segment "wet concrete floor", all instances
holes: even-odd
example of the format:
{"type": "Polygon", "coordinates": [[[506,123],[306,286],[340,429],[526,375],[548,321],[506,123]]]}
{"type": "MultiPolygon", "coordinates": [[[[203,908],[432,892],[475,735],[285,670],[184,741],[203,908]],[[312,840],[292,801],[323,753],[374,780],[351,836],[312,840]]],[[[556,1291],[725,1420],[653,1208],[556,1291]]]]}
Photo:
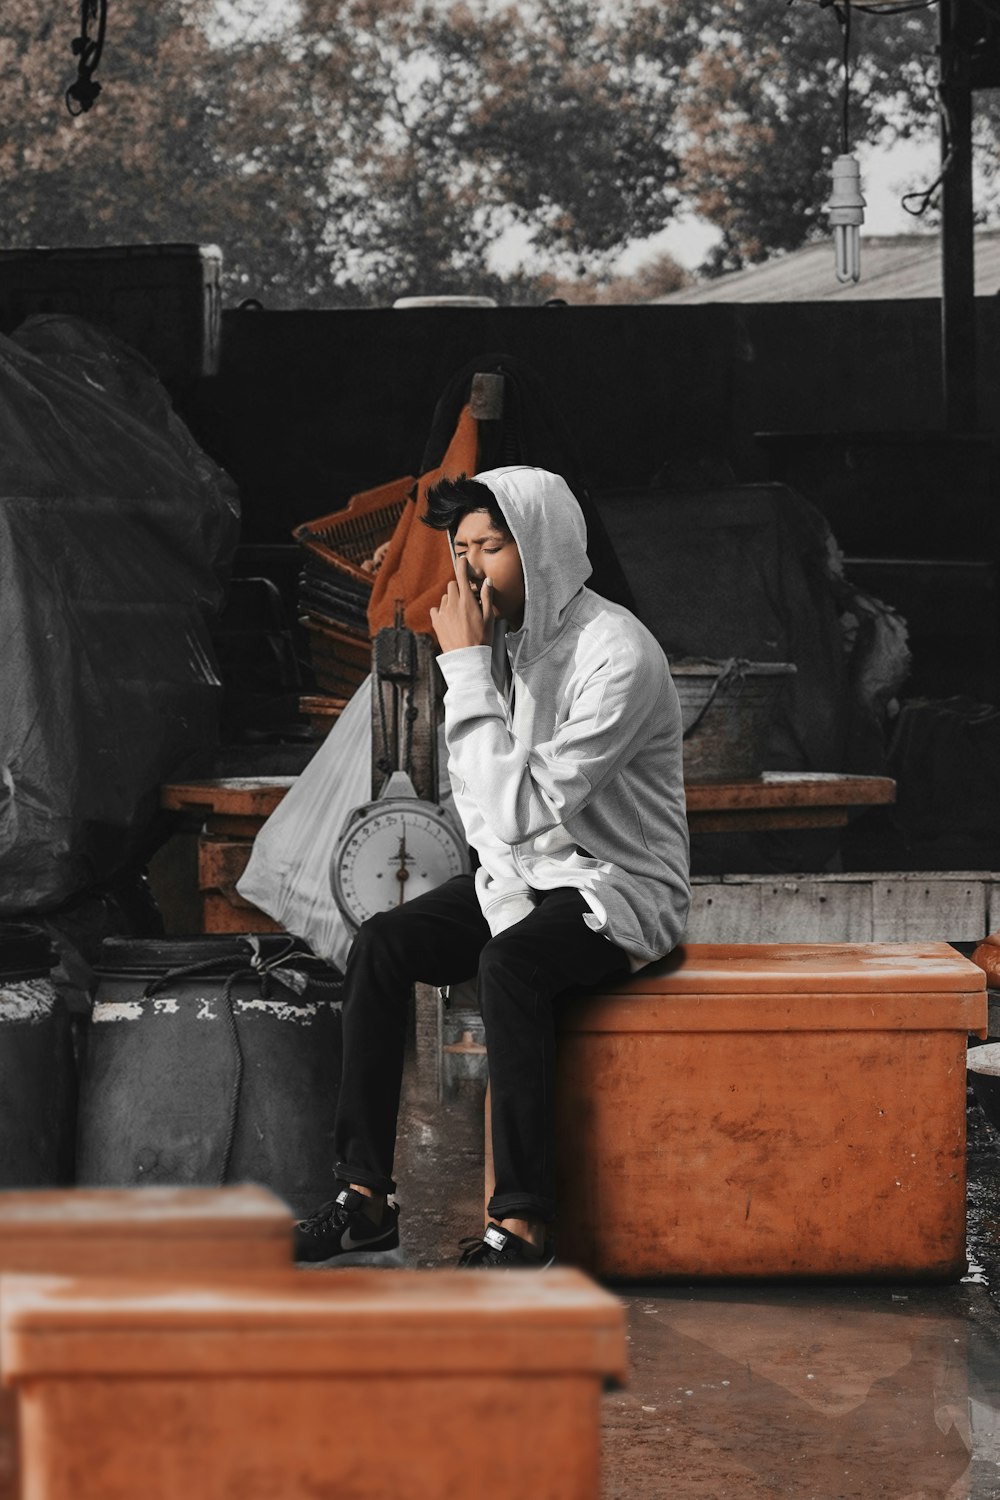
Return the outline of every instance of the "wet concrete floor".
{"type": "MultiPolygon", "coordinates": [[[[602,1408],[603,1500],[662,1496],[680,1500],[1000,1500],[1000,1138],[975,1105],[970,1105],[970,1275],[959,1284],[700,1283],[613,1288],[626,1304],[631,1370],[627,1389],[605,1395],[602,1408]]],[[[454,1263],[458,1240],[481,1226],[483,1207],[483,1108],[481,1091],[469,1084],[447,1103],[439,1103],[415,1062],[406,1076],[397,1165],[404,1255],[408,1265],[437,1266],[454,1263]]]]}

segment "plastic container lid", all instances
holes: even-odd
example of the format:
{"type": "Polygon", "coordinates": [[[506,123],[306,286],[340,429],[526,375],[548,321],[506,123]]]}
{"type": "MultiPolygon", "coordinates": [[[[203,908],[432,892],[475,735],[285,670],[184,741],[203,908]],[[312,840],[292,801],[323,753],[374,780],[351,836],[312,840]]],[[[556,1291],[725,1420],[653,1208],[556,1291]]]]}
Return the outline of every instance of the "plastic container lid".
{"type": "Polygon", "coordinates": [[[276,1232],[287,1233],[291,1222],[290,1211],[280,1198],[266,1189],[251,1183],[210,1188],[154,1185],[132,1188],[84,1188],[12,1191],[0,1193],[0,1246],[49,1232],[63,1238],[109,1234],[130,1237],[160,1236],[187,1237],[203,1233],[206,1227],[239,1240],[247,1232],[248,1221],[273,1223],[276,1232]]]}
{"type": "Polygon", "coordinates": [[[201,966],[223,976],[227,967],[233,970],[249,968],[257,955],[267,964],[281,959],[294,969],[297,960],[307,959],[306,972],[322,979],[340,978],[338,971],[315,957],[305,943],[282,933],[237,934],[232,933],[159,938],[112,937],[102,941],[98,973],[109,976],[155,974],[165,974],[182,968],[201,966]]]}
{"type": "Polygon", "coordinates": [[[598,994],[583,993],[560,1011],[560,1027],[568,1031],[943,1030],[986,1033],[987,1013],[985,974],[946,943],[684,945],[664,959],[623,980],[602,986],[598,994]]]}
{"type": "Polygon", "coordinates": [[[624,1379],[626,1362],[623,1306],[577,1270],[557,1268],[535,1277],[496,1272],[342,1270],[329,1279],[292,1271],[223,1280],[193,1278],[172,1286],[149,1278],[84,1279],[19,1277],[4,1282],[2,1352],[5,1377],[81,1374],[224,1376],[231,1379],[235,1373],[364,1374],[496,1374],[571,1373],[624,1379]]]}
{"type": "Polygon", "coordinates": [[[157,1186],[10,1191],[0,1194],[0,1274],[60,1275],[185,1273],[205,1275],[207,1266],[246,1274],[249,1269],[280,1268],[290,1265],[292,1252],[292,1210],[273,1192],[251,1183],[214,1188],[157,1186]]]}
{"type": "Polygon", "coordinates": [[[494,308],[498,305],[492,297],[481,295],[442,294],[425,296],[406,296],[395,299],[392,306],[397,309],[452,307],[494,308]]]}

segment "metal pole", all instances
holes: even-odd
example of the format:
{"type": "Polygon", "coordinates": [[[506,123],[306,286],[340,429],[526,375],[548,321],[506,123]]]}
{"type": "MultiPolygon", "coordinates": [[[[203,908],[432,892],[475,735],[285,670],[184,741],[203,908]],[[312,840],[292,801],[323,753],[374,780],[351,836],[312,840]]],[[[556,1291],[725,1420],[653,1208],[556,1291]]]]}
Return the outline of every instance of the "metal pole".
{"type": "Polygon", "coordinates": [[[940,18],[942,122],[941,131],[942,164],[948,164],[942,184],[942,369],[945,427],[950,431],[974,432],[978,427],[976,376],[976,325],[974,279],[974,242],[972,144],[973,94],[970,71],[972,32],[972,0],[940,0],[940,18]]]}

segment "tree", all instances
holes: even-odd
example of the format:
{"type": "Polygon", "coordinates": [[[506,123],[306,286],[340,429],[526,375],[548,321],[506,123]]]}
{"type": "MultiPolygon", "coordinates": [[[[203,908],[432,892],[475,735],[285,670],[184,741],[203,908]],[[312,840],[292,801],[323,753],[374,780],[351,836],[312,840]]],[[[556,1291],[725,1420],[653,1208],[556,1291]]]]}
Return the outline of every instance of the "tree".
{"type": "MultiPolygon", "coordinates": [[[[778,251],[794,249],[826,226],[823,206],[830,192],[830,164],[841,149],[841,39],[832,8],[809,4],[762,3],[758,0],[716,0],[701,5],[702,45],[687,70],[678,121],[687,143],[682,152],[683,186],[697,212],[723,232],[709,267],[716,272],[735,269],[778,251]]],[[[936,124],[933,84],[934,15],[926,10],[883,16],[852,13],[853,82],[850,95],[849,150],[859,141],[903,135],[936,124]]]]}
{"type": "Polygon", "coordinates": [[[0,37],[0,59],[12,84],[0,154],[4,207],[0,238],[9,247],[184,241],[221,243],[225,248],[229,291],[257,292],[263,283],[300,299],[322,280],[323,263],[317,252],[326,225],[325,164],[317,161],[307,121],[312,101],[276,42],[219,45],[211,34],[216,10],[209,0],[159,0],[156,5],[113,8],[100,72],[104,90],[91,112],[71,119],[62,96],[75,68],[70,52],[72,8],[59,13],[49,0],[22,0],[0,37]]]}
{"type": "Polygon", "coordinates": [[[591,0],[530,0],[506,13],[501,45],[483,54],[483,105],[474,144],[491,159],[493,178],[503,198],[540,253],[575,261],[578,274],[601,274],[627,243],[661,229],[677,210],[679,165],[673,123],[673,94],[697,38],[690,28],[670,18],[671,7],[645,0],[622,0],[617,4],[596,4],[591,0]]]}
{"type": "MultiPolygon", "coordinates": [[[[833,10],[815,0],[452,0],[307,0],[269,12],[258,0],[159,0],[153,5],[111,6],[99,101],[89,114],[70,120],[61,98],[72,73],[73,6],[58,11],[51,0],[21,0],[0,36],[0,56],[9,84],[0,159],[4,204],[0,243],[10,246],[180,241],[216,242],[224,249],[227,297],[260,296],[269,306],[364,305],[412,292],[487,292],[504,301],[542,300],[556,280],[606,295],[622,249],[662,229],[680,208],[693,209],[722,230],[716,271],[794,247],[821,229],[831,158],[839,149],[840,60],[833,10]],[[500,252],[514,237],[521,248],[520,264],[500,252]]],[[[925,10],[881,18],[855,13],[851,141],[933,124],[933,16],[925,10]]]]}
{"type": "Polygon", "coordinates": [[[538,290],[548,299],[558,299],[577,304],[591,305],[635,304],[653,301],[686,285],[690,278],[681,266],[668,254],[660,253],[639,264],[634,271],[611,276],[603,280],[595,277],[561,278],[543,273],[538,280],[538,290]]]}
{"type": "Polygon", "coordinates": [[[328,151],[340,215],[329,248],[341,288],[358,296],[407,292],[486,291],[503,296],[531,286],[531,275],[502,275],[490,253],[504,231],[518,228],[538,267],[562,260],[589,273],[602,269],[634,236],[660,228],[676,207],[677,160],[665,122],[667,57],[677,77],[689,54],[661,22],[662,7],[640,0],[619,6],[584,0],[531,0],[501,9],[479,0],[444,5],[403,0],[304,0],[298,30],[299,55],[324,77],[335,119],[328,151]],[[641,13],[648,23],[641,39],[632,23],[641,13]]]}

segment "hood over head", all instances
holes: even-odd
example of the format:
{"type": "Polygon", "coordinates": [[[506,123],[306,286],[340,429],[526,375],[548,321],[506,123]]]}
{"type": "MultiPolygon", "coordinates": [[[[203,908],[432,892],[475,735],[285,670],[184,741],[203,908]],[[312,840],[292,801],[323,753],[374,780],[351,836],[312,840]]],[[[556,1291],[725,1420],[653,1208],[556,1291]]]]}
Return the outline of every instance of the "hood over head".
{"type": "Polygon", "coordinates": [[[540,468],[517,464],[481,472],[472,477],[492,491],[520,552],[525,584],[525,607],[523,625],[517,635],[520,640],[519,659],[525,661],[539,654],[560,633],[567,609],[593,571],[586,550],[587,539],[586,524],[579,504],[563,477],[540,468]]]}

